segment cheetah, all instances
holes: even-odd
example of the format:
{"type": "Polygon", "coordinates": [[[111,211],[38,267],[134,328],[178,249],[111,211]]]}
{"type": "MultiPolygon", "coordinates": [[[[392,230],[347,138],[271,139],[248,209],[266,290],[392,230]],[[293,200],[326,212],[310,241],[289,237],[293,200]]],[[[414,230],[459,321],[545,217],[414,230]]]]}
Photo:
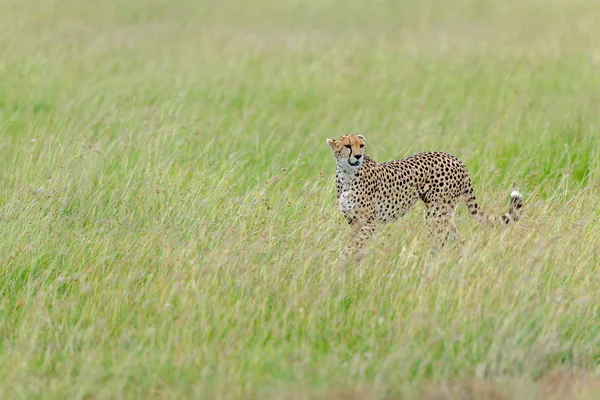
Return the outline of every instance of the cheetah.
{"type": "Polygon", "coordinates": [[[363,246],[375,233],[377,224],[394,220],[404,216],[419,199],[423,201],[426,207],[425,219],[429,229],[429,236],[439,239],[442,245],[450,237],[462,243],[453,220],[453,212],[460,201],[465,202],[470,214],[484,224],[497,225],[506,225],[519,220],[522,214],[523,196],[515,190],[511,194],[508,212],[498,217],[489,215],[483,212],[477,203],[466,167],[458,158],[443,152],[424,152],[400,160],[377,162],[366,156],[366,141],[364,135],[343,135],[339,140],[326,139],[336,160],[336,181],[339,209],[350,226],[351,243],[343,249],[340,255],[340,262],[346,261],[357,251],[356,261],[360,261],[364,257],[363,246]]]}

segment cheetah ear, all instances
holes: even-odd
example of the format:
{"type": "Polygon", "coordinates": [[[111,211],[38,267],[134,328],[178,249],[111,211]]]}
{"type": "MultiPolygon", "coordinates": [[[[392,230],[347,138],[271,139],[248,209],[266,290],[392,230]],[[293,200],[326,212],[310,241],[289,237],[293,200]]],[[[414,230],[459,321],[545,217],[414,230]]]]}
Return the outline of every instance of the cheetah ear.
{"type": "Polygon", "coordinates": [[[327,139],[327,143],[330,147],[333,151],[335,147],[335,140],[327,139]]]}
{"type": "Polygon", "coordinates": [[[365,137],[362,135],[358,135],[356,136],[364,141],[366,141],[365,137]]]}

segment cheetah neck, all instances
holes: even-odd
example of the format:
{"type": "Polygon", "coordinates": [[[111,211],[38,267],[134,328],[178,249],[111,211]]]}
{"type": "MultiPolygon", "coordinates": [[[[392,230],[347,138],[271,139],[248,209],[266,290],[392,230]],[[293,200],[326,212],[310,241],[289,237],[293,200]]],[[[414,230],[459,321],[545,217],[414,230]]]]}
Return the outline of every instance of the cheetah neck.
{"type": "Polygon", "coordinates": [[[343,194],[341,193],[346,193],[352,190],[355,184],[359,182],[364,168],[366,163],[371,160],[365,159],[360,167],[355,169],[349,166],[346,161],[341,161],[336,163],[336,182],[337,186],[338,198],[343,194]]]}
{"type": "Polygon", "coordinates": [[[351,187],[353,183],[359,179],[360,174],[355,170],[338,165],[336,168],[336,175],[338,183],[345,189],[347,190],[351,187]]]}

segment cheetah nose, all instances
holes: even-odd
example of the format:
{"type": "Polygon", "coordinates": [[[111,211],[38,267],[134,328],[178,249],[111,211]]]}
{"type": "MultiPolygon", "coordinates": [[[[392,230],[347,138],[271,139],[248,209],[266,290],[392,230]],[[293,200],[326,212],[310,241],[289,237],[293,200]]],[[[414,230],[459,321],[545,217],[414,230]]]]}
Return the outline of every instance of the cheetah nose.
{"type": "Polygon", "coordinates": [[[358,160],[363,156],[361,154],[357,154],[353,156],[358,160]]]}

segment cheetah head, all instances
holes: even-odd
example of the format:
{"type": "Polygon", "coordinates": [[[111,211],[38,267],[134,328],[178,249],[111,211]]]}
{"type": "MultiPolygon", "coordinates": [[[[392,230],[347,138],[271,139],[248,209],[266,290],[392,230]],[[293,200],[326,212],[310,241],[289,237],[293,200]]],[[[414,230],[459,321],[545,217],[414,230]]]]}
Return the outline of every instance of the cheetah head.
{"type": "Polygon", "coordinates": [[[347,163],[351,168],[356,169],[361,165],[364,160],[366,145],[365,137],[361,135],[343,135],[340,139],[336,140],[327,139],[328,144],[332,150],[338,164],[343,163],[347,163]]]}

